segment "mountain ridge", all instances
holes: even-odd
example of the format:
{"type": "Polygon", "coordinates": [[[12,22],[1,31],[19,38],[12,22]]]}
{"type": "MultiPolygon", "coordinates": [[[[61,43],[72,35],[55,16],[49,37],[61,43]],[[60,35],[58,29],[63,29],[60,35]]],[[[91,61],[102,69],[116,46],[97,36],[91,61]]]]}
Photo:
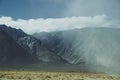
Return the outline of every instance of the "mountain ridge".
{"type": "Polygon", "coordinates": [[[119,39],[120,33],[120,29],[118,28],[85,28],[83,29],[79,29],[69,30],[56,32],[52,32],[42,33],[34,34],[32,35],[39,39],[40,39],[43,44],[55,53],[60,56],[64,59],[71,64],[79,65],[80,64],[84,65],[84,64],[89,66],[90,64],[92,67],[92,69],[100,70],[109,69],[114,71],[120,71],[118,68],[120,65],[119,60],[120,62],[120,57],[119,59],[120,53],[120,37],[119,39]]]}
{"type": "Polygon", "coordinates": [[[41,62],[46,62],[57,63],[61,63],[65,60],[62,60],[59,56],[48,50],[43,46],[41,45],[41,41],[40,40],[35,38],[35,37],[32,36],[27,34],[20,29],[19,29],[8,27],[5,25],[0,25],[0,29],[3,30],[11,36],[15,41],[29,53],[31,54],[29,55],[31,55],[37,59],[38,59],[38,63],[41,62]]]}
{"type": "MultiPolygon", "coordinates": [[[[27,55],[31,55],[35,60],[36,58],[37,63],[34,64],[34,67],[42,69],[46,68],[46,70],[52,70],[56,69],[59,70],[72,71],[70,70],[77,71],[93,71],[104,72],[108,71],[115,72],[113,71],[118,72],[120,71],[119,69],[120,63],[119,64],[120,58],[119,59],[120,53],[120,48],[119,50],[120,44],[120,37],[119,39],[120,33],[120,29],[112,28],[91,28],[77,29],[61,31],[51,32],[46,32],[38,33],[31,35],[27,34],[20,29],[16,29],[14,28],[8,27],[5,25],[0,25],[0,30],[1,30],[8,34],[12,39],[14,43],[18,45],[23,49],[26,51],[27,55]],[[48,65],[51,68],[47,68],[48,65]]],[[[32,64],[31,67],[33,68],[32,64]]],[[[3,45],[2,41],[1,42],[3,45]]]]}
{"type": "Polygon", "coordinates": [[[6,64],[9,65],[7,64],[14,65],[20,65],[25,64],[23,65],[31,64],[35,63],[35,58],[33,57],[29,54],[28,53],[28,52],[23,49],[20,45],[16,43],[12,37],[3,30],[0,29],[0,65],[6,64]]]}

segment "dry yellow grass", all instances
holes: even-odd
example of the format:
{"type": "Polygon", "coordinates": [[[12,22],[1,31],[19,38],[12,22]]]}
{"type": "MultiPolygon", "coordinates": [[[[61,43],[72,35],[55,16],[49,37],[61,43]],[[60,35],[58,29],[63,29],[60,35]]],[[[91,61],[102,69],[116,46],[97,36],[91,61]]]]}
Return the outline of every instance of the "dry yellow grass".
{"type": "Polygon", "coordinates": [[[113,75],[103,74],[89,73],[84,73],[70,72],[47,72],[33,71],[0,71],[0,80],[120,80],[120,75],[113,75]]]}

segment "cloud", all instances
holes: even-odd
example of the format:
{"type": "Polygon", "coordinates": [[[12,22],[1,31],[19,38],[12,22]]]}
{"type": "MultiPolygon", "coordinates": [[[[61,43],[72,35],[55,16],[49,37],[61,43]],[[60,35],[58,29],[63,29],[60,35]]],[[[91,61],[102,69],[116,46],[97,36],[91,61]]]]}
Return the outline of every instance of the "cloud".
{"type": "Polygon", "coordinates": [[[47,32],[59,30],[64,30],[78,28],[93,27],[119,27],[119,23],[120,25],[119,21],[115,21],[108,19],[110,18],[105,15],[97,15],[95,16],[85,16],[73,17],[57,18],[51,18],[43,19],[45,18],[31,19],[28,20],[20,19],[15,20],[11,17],[4,16],[0,17],[0,24],[5,24],[12,27],[16,28],[20,28],[26,32],[26,33],[30,33],[31,34],[35,32],[40,32],[45,31],[47,32]]]}
{"type": "Polygon", "coordinates": [[[64,14],[62,15],[69,16],[94,16],[100,14],[105,14],[109,16],[110,18],[115,19],[120,19],[119,13],[120,15],[120,9],[119,11],[120,7],[120,0],[70,0],[67,6],[64,11],[64,14]]]}

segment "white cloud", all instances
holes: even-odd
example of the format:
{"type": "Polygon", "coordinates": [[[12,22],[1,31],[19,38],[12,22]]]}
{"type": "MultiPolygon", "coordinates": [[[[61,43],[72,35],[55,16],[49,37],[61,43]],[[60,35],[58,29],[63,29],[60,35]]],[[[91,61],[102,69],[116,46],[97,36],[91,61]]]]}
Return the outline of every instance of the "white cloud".
{"type": "Polygon", "coordinates": [[[44,18],[32,19],[26,20],[22,19],[14,20],[13,18],[5,16],[0,17],[0,24],[5,24],[12,27],[24,29],[23,30],[26,32],[31,34],[35,32],[47,31],[48,33],[49,31],[64,30],[77,28],[92,27],[119,27],[119,22],[114,21],[110,20],[109,19],[106,15],[98,15],[96,16],[92,16],[94,17],[89,16],[85,17],[86,16],[80,17],[82,16],[76,17],[72,17],[58,18],[54,18],[42,19],[44,18]]]}

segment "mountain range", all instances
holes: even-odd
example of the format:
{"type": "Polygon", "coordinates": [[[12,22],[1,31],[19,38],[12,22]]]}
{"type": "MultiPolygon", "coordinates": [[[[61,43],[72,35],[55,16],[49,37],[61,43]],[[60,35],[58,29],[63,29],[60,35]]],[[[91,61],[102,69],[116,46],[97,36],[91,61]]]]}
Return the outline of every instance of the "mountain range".
{"type": "Polygon", "coordinates": [[[107,72],[108,71],[114,72],[115,71],[120,72],[120,68],[119,70],[120,64],[120,36],[120,29],[118,28],[100,28],[90,27],[92,28],[75,29],[63,31],[49,32],[42,32],[33,34],[36,38],[40,39],[44,46],[45,46],[50,50],[54,52],[56,54],[60,56],[69,63],[75,65],[85,65],[91,70],[107,72]]]}
{"type": "Polygon", "coordinates": [[[57,69],[72,71],[80,71],[84,69],[87,71],[88,69],[89,71],[91,70],[104,72],[105,71],[118,71],[119,73],[120,69],[119,70],[120,62],[119,64],[120,58],[119,59],[120,54],[120,37],[119,39],[120,33],[120,29],[114,28],[93,28],[95,27],[90,28],[76,29],[61,31],[49,32],[45,32],[35,33],[32,35],[27,34],[23,31],[20,29],[13,28],[5,25],[0,25],[0,65],[7,64],[22,64],[22,65],[26,64],[38,66],[39,64],[39,68],[41,66],[45,67],[42,65],[45,64],[48,66],[51,66],[52,64],[53,69],[52,67],[53,70],[58,67],[59,64],[60,68],[57,69]]]}

